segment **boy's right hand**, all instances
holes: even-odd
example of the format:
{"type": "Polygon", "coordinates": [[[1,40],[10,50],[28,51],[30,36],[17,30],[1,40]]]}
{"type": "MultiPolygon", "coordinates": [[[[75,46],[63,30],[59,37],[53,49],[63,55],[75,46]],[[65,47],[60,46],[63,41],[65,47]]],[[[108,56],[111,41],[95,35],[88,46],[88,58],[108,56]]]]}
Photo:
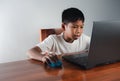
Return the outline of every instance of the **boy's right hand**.
{"type": "Polygon", "coordinates": [[[43,59],[41,59],[43,63],[52,62],[57,62],[59,60],[56,54],[46,54],[41,58],[43,59]]]}
{"type": "Polygon", "coordinates": [[[54,53],[50,53],[52,54],[46,54],[45,57],[44,55],[42,59],[43,63],[44,63],[53,68],[56,67],[61,67],[62,66],[62,62],[58,59],[58,56],[54,53]]]}

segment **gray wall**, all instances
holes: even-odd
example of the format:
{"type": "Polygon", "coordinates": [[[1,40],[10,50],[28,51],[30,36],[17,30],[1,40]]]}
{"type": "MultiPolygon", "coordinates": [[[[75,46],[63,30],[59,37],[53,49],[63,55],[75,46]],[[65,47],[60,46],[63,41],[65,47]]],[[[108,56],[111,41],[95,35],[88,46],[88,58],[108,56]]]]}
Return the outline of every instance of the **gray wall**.
{"type": "Polygon", "coordinates": [[[93,21],[106,20],[119,20],[120,18],[120,7],[119,5],[120,1],[118,0],[0,0],[0,63],[8,62],[13,61],[25,59],[27,59],[26,52],[27,50],[35,45],[39,42],[39,29],[42,28],[47,28],[60,27],[61,25],[61,12],[65,9],[69,7],[76,7],[82,10],[85,15],[86,20],[85,23],[85,27],[84,31],[87,35],[91,36],[93,21]]]}

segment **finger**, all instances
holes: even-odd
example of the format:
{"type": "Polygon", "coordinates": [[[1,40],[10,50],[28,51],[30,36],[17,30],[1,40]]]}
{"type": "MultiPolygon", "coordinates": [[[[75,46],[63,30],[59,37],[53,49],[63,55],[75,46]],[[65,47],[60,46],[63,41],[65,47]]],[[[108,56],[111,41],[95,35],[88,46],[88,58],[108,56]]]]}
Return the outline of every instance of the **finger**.
{"type": "Polygon", "coordinates": [[[51,54],[47,55],[46,57],[49,61],[53,63],[57,62],[57,61],[53,55],[51,54]]]}
{"type": "Polygon", "coordinates": [[[55,54],[51,54],[49,55],[51,59],[55,62],[59,61],[58,60],[57,55],[55,54]]]}
{"type": "Polygon", "coordinates": [[[47,57],[45,63],[48,65],[51,63],[49,59],[47,57]]]}
{"type": "Polygon", "coordinates": [[[46,55],[45,58],[50,61],[52,61],[49,55],[46,55]]]}
{"type": "Polygon", "coordinates": [[[42,59],[43,63],[47,62],[46,61],[50,59],[48,55],[44,56],[42,59]]]}
{"type": "Polygon", "coordinates": [[[53,55],[55,59],[55,60],[59,60],[57,55],[55,54],[53,54],[53,55]]]}
{"type": "Polygon", "coordinates": [[[52,61],[52,62],[56,62],[58,60],[56,60],[54,55],[52,54],[50,54],[49,57],[52,61]]]}

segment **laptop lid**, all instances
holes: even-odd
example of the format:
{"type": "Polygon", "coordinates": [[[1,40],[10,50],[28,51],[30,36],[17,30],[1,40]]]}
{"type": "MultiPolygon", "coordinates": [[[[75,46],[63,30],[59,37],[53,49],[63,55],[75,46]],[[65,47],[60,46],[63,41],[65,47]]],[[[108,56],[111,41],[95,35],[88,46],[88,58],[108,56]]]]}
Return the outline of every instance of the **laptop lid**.
{"type": "Polygon", "coordinates": [[[93,23],[93,27],[90,46],[89,52],[88,59],[87,69],[88,68],[95,66],[99,64],[107,64],[112,63],[118,61],[120,61],[120,21],[98,21],[100,22],[95,22],[93,23]]]}

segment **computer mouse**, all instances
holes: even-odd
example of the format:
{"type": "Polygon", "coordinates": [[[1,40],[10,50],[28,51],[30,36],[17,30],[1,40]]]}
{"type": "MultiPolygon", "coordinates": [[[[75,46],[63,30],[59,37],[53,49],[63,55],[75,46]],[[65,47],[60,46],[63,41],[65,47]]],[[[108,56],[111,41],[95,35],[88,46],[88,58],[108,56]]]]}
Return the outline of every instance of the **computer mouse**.
{"type": "Polygon", "coordinates": [[[58,60],[55,64],[56,67],[61,67],[62,65],[62,61],[60,60],[58,60]]]}
{"type": "Polygon", "coordinates": [[[63,61],[59,60],[55,62],[51,61],[48,59],[47,58],[47,62],[46,62],[48,66],[52,67],[53,68],[61,67],[62,66],[62,62],[63,61]]]}

